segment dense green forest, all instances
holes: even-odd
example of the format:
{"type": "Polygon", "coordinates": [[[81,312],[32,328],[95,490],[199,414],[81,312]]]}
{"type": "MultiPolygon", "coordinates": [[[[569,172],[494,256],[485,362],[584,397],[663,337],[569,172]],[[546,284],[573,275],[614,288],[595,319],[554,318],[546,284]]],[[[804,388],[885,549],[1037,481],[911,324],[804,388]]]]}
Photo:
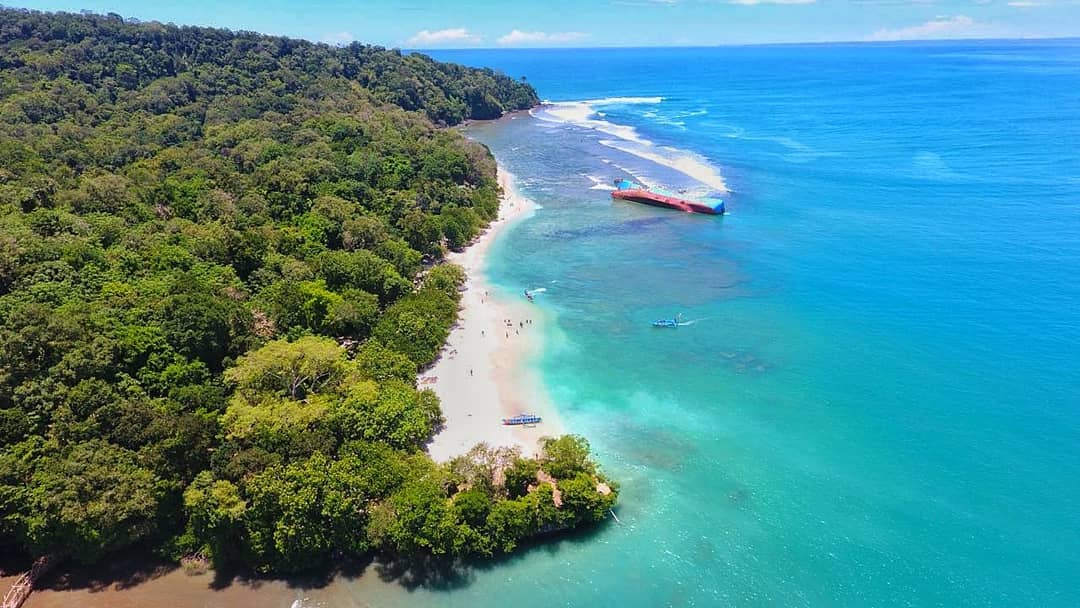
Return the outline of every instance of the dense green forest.
{"type": "Polygon", "coordinates": [[[416,370],[434,361],[456,317],[463,271],[440,262],[446,249],[463,247],[496,216],[500,194],[488,150],[441,126],[532,106],[538,99],[530,86],[501,75],[360,44],[339,48],[253,33],[124,21],[121,17],[40,13],[0,8],[0,554],[51,555],[92,563],[122,549],[140,547],[175,560],[190,554],[274,574],[322,567],[337,556],[382,552],[398,556],[486,556],[513,550],[523,538],[602,519],[617,497],[578,436],[550,439],[535,459],[484,445],[446,465],[433,462],[422,450],[443,419],[434,393],[416,389],[416,370]]]}

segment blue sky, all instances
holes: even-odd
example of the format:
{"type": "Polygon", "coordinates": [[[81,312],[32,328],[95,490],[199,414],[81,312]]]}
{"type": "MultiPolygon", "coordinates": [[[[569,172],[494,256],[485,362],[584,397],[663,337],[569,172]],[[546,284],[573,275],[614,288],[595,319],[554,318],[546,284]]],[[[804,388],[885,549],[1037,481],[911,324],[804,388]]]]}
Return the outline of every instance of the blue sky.
{"type": "Polygon", "coordinates": [[[913,39],[1061,37],[1080,36],[1080,0],[508,0],[218,0],[144,1],[134,0],[29,0],[0,2],[6,5],[45,10],[111,12],[147,20],[243,29],[334,43],[357,41],[401,48],[592,46],[666,46],[913,39]]]}

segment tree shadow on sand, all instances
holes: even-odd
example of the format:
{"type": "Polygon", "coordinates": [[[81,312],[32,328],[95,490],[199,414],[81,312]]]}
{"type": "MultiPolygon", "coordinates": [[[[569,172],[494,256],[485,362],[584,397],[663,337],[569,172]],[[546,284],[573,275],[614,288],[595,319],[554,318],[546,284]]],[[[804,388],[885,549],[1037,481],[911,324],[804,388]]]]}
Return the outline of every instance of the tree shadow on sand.
{"type": "Polygon", "coordinates": [[[221,590],[235,584],[257,589],[268,582],[284,582],[289,588],[302,589],[318,589],[325,588],[339,578],[352,579],[360,577],[372,562],[372,556],[346,557],[342,556],[334,561],[332,566],[292,575],[261,575],[242,568],[228,567],[213,570],[213,579],[209,586],[215,590],[221,590]]]}
{"type": "Polygon", "coordinates": [[[175,564],[164,562],[157,558],[140,554],[123,554],[92,567],[82,567],[72,562],[60,562],[34,586],[39,588],[57,591],[88,590],[92,592],[98,592],[110,589],[124,590],[169,574],[179,567],[175,564]]]}
{"type": "Polygon", "coordinates": [[[0,576],[16,576],[30,569],[34,561],[32,556],[28,554],[9,547],[5,546],[3,552],[0,552],[0,576]]]}
{"type": "MultiPolygon", "coordinates": [[[[339,557],[333,566],[305,573],[287,576],[263,576],[241,568],[224,568],[212,571],[207,584],[211,589],[219,591],[237,585],[257,589],[266,584],[281,583],[292,589],[323,589],[338,580],[353,580],[361,578],[370,566],[383,582],[398,584],[408,591],[423,589],[446,591],[466,588],[474,582],[479,574],[510,565],[538,553],[556,556],[567,547],[591,541],[615,522],[544,535],[522,543],[512,554],[488,559],[459,560],[427,556],[339,557]]],[[[40,581],[38,587],[55,591],[87,590],[97,592],[109,590],[125,590],[175,572],[181,567],[145,553],[131,553],[115,557],[100,565],[85,568],[71,562],[64,562],[40,581]]]]}
{"type": "Polygon", "coordinates": [[[465,588],[475,581],[479,573],[488,572],[516,563],[538,553],[556,556],[567,547],[592,541],[610,525],[618,525],[607,521],[603,524],[543,535],[521,543],[513,553],[488,559],[478,559],[460,560],[427,556],[408,556],[380,557],[374,563],[374,569],[383,582],[397,583],[410,592],[420,588],[437,591],[448,591],[465,588]]]}
{"type": "MultiPolygon", "coordinates": [[[[150,554],[122,554],[95,566],[83,566],[70,561],[62,562],[51,572],[45,575],[37,585],[38,588],[59,591],[87,590],[93,592],[100,592],[108,590],[125,590],[170,574],[181,568],[178,564],[165,561],[150,554]]],[[[262,576],[247,570],[227,567],[209,572],[208,588],[219,591],[234,585],[258,588],[269,582],[284,582],[289,588],[308,589],[319,589],[329,585],[337,578],[358,578],[372,562],[369,558],[342,558],[336,561],[333,566],[317,571],[289,576],[262,576]]],[[[200,576],[205,573],[193,572],[192,576],[200,576]]]]}

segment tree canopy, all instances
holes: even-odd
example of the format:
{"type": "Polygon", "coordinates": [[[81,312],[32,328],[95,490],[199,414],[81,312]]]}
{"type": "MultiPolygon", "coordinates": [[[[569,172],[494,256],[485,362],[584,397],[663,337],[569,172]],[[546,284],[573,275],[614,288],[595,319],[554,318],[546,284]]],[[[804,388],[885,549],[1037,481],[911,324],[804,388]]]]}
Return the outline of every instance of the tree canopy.
{"type": "Polygon", "coordinates": [[[341,48],[248,32],[126,21],[117,16],[54,14],[0,8],[0,552],[58,555],[89,563],[136,545],[176,559],[191,552],[269,573],[317,568],[335,556],[373,551],[458,557],[511,551],[527,535],[598,520],[616,499],[581,439],[552,441],[539,459],[482,447],[446,466],[432,462],[421,449],[443,422],[437,397],[416,387],[416,371],[434,360],[456,318],[462,269],[440,263],[446,250],[463,247],[497,214],[499,194],[491,153],[444,126],[533,106],[538,100],[531,86],[491,71],[435,62],[430,57],[357,44],[341,48]]]}

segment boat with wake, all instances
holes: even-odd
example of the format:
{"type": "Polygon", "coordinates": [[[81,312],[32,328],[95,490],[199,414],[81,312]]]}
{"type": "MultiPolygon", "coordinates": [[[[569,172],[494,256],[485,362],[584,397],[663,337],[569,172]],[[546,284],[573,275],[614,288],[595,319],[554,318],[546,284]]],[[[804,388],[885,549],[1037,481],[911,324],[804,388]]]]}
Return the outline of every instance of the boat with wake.
{"type": "Polygon", "coordinates": [[[675,318],[660,319],[654,320],[651,325],[655,328],[678,328],[681,322],[682,315],[678,314],[675,318]]]}
{"type": "Polygon", "coordinates": [[[653,188],[624,179],[618,179],[614,182],[616,189],[611,194],[613,198],[689,212],[714,215],[722,215],[725,211],[724,200],[717,198],[706,198],[694,199],[686,198],[679,194],[657,188],[653,188]]]}
{"type": "Polygon", "coordinates": [[[520,414],[511,418],[502,418],[502,424],[508,426],[530,426],[542,422],[542,418],[539,416],[531,414],[520,414]]]}

